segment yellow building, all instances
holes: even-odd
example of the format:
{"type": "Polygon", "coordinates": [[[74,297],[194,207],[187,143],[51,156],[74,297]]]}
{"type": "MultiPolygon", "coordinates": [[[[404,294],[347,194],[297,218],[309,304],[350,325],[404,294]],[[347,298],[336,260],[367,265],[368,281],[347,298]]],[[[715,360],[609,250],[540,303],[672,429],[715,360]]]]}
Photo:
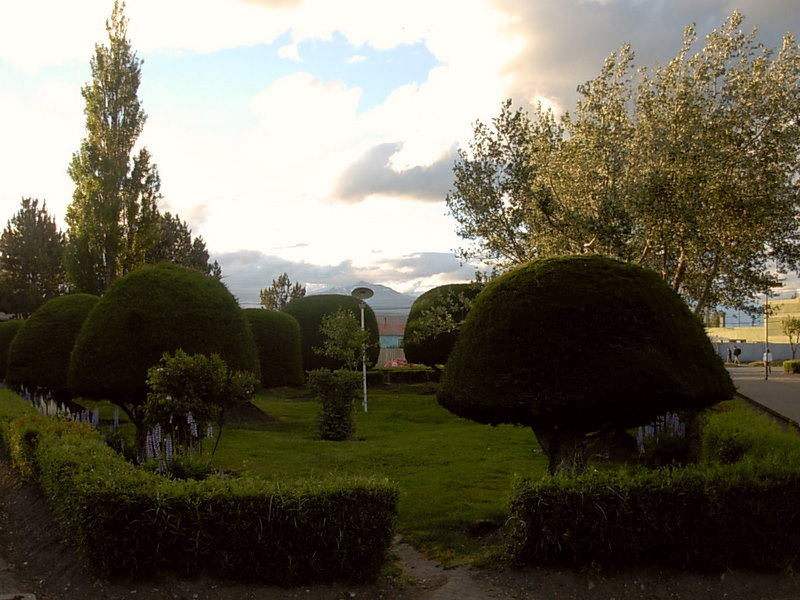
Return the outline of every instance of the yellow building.
{"type": "MultiPolygon", "coordinates": [[[[789,339],[783,328],[783,321],[789,317],[800,318],[800,298],[771,300],[768,302],[770,313],[767,320],[768,324],[767,330],[769,343],[783,343],[789,344],[789,339]]],[[[762,325],[757,327],[710,327],[705,329],[712,340],[722,341],[737,340],[747,342],[765,342],[765,327],[762,325]]]]}

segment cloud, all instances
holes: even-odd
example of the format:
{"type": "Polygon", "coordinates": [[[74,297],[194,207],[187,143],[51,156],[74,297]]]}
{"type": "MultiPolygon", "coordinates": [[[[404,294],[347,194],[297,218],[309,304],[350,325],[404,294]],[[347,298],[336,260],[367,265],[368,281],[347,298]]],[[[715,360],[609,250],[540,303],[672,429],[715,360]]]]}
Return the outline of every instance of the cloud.
{"type": "Polygon", "coordinates": [[[391,159],[404,147],[402,142],[375,145],[367,151],[341,174],[334,188],[334,197],[343,202],[349,203],[360,202],[371,196],[391,196],[423,201],[442,202],[452,182],[452,169],[456,154],[454,149],[433,164],[400,170],[393,168],[391,159]]]}

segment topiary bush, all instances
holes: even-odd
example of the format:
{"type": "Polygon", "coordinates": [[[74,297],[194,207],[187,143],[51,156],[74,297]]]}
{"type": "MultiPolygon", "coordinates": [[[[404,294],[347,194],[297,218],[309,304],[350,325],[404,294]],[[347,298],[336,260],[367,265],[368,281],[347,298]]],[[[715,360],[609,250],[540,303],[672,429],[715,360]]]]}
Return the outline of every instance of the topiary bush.
{"type": "Polygon", "coordinates": [[[697,410],[733,397],[735,390],[726,369],[712,347],[699,320],[694,317],[684,302],[654,271],[599,256],[575,256],[537,261],[521,266],[493,280],[476,298],[445,368],[438,397],[440,404],[457,415],[487,424],[512,423],[530,426],[550,461],[551,473],[561,465],[581,469],[588,434],[606,431],[616,432],[642,425],[667,412],[697,410]]]}
{"type": "Polygon", "coordinates": [[[295,318],[287,313],[259,308],[251,308],[243,311],[250,325],[258,351],[261,373],[261,383],[264,387],[295,386],[303,385],[304,377],[301,347],[301,334],[299,324],[295,318]]]}
{"type": "Polygon", "coordinates": [[[478,283],[444,285],[429,290],[417,298],[412,305],[405,329],[403,343],[405,357],[409,362],[427,365],[432,367],[445,364],[457,338],[458,324],[465,319],[472,301],[477,295],[481,288],[478,283]],[[444,330],[448,322],[453,329],[444,330]]]}
{"type": "Polygon", "coordinates": [[[231,370],[250,372],[260,377],[256,346],[248,323],[234,297],[221,281],[195,270],[167,263],[142,267],[116,280],[107,290],[85,322],[77,338],[69,369],[69,386],[73,395],[99,399],[106,398],[122,406],[137,429],[137,442],[140,446],[144,440],[142,408],[147,396],[147,371],[161,360],[162,354],[180,349],[190,354],[218,354],[231,370]]]}
{"type": "Polygon", "coordinates": [[[310,371],[308,381],[310,390],[316,395],[321,404],[321,410],[318,417],[318,431],[321,439],[331,441],[344,441],[352,438],[355,432],[354,403],[362,381],[360,374],[354,371],[340,370],[335,372],[323,369],[310,371]]]}
{"type": "MultiPolygon", "coordinates": [[[[318,354],[314,349],[323,347],[324,337],[320,329],[323,317],[336,312],[339,307],[349,310],[360,321],[360,301],[351,296],[331,294],[307,296],[293,300],[283,308],[283,311],[291,315],[298,321],[301,332],[301,346],[303,365],[305,371],[320,369],[336,370],[342,368],[342,362],[318,354]]],[[[375,345],[367,350],[367,368],[372,368],[377,362],[379,351],[379,337],[377,320],[371,307],[365,305],[365,327],[370,333],[370,342],[375,345]]]]}
{"type": "Polygon", "coordinates": [[[782,365],[784,373],[795,374],[800,373],[800,360],[793,359],[791,360],[785,360],[782,365]]]}
{"type": "Polygon", "coordinates": [[[6,383],[13,387],[23,386],[49,390],[56,400],[65,400],[69,398],[68,383],[68,372],[71,353],[82,324],[99,300],[97,296],[86,294],[73,294],[54,298],[41,305],[23,324],[14,338],[9,349],[6,378],[6,383]]]}
{"type": "Polygon", "coordinates": [[[16,334],[24,323],[24,320],[18,319],[0,322],[0,380],[4,380],[6,375],[8,359],[8,354],[11,343],[16,334]]]}

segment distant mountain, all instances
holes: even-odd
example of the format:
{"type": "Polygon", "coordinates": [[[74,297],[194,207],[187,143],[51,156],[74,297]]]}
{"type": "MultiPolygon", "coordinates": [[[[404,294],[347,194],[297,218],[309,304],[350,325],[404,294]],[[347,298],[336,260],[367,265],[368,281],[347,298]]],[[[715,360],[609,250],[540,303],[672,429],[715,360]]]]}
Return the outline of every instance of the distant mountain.
{"type": "Polygon", "coordinates": [[[403,313],[407,314],[416,297],[398,292],[386,286],[378,284],[374,284],[362,281],[346,287],[332,287],[308,293],[308,295],[333,294],[350,295],[353,289],[360,287],[366,287],[373,290],[374,295],[366,301],[375,312],[388,313],[403,313]]]}

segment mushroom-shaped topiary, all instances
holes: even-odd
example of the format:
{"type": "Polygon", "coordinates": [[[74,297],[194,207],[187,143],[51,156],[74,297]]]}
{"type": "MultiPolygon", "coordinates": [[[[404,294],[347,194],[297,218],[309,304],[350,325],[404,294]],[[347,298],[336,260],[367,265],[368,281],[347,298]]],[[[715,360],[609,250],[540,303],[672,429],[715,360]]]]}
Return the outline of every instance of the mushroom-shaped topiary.
{"type": "Polygon", "coordinates": [[[54,298],[41,305],[24,323],[15,336],[9,348],[6,382],[11,387],[23,386],[49,390],[58,401],[65,401],[69,399],[68,384],[68,372],[71,353],[76,339],[84,321],[99,300],[97,296],[86,294],[73,294],[54,298]]]}
{"type": "Polygon", "coordinates": [[[244,309],[245,316],[248,320],[257,346],[261,371],[261,384],[265,387],[288,386],[299,386],[304,384],[304,376],[302,363],[300,326],[296,319],[287,313],[259,308],[244,309]]]}
{"type": "Polygon", "coordinates": [[[407,360],[413,363],[419,363],[434,367],[445,364],[454,345],[460,325],[466,317],[472,301],[481,289],[481,285],[476,283],[447,284],[433,288],[417,298],[411,307],[404,334],[404,353],[407,360]]]}
{"type": "MultiPolygon", "coordinates": [[[[319,354],[314,350],[323,347],[326,338],[321,331],[323,316],[332,315],[340,308],[348,310],[360,321],[360,302],[355,297],[335,294],[320,294],[294,299],[284,307],[283,311],[291,315],[298,321],[301,331],[301,345],[304,371],[319,369],[342,369],[342,362],[319,354]]],[[[373,346],[367,349],[367,368],[373,367],[377,361],[379,350],[378,344],[379,336],[377,320],[373,311],[369,305],[365,305],[365,329],[370,332],[370,342],[373,346]]]]}
{"type": "Polygon", "coordinates": [[[517,268],[491,281],[475,300],[448,361],[437,400],[454,414],[486,424],[512,423],[531,426],[550,462],[551,473],[563,465],[579,468],[583,463],[583,450],[589,434],[600,431],[616,431],[646,423],[667,412],[688,409],[700,409],[732,397],[735,390],[727,372],[714,351],[703,328],[680,297],[654,271],[596,256],[577,256],[536,261],[517,268]]]}
{"type": "Polygon", "coordinates": [[[142,407],[147,397],[147,370],[159,363],[164,353],[175,353],[179,348],[189,354],[217,354],[232,371],[246,371],[259,375],[257,352],[250,328],[238,303],[223,283],[198,271],[172,264],[160,264],[142,267],[116,280],[108,289],[84,323],[74,347],[69,374],[70,389],[74,396],[109,399],[122,407],[137,428],[137,440],[140,444],[144,436],[142,407]]]}
{"type": "Polygon", "coordinates": [[[11,343],[17,333],[25,321],[21,319],[15,319],[6,321],[0,322],[0,380],[4,380],[6,375],[8,359],[8,354],[11,343]]]}

